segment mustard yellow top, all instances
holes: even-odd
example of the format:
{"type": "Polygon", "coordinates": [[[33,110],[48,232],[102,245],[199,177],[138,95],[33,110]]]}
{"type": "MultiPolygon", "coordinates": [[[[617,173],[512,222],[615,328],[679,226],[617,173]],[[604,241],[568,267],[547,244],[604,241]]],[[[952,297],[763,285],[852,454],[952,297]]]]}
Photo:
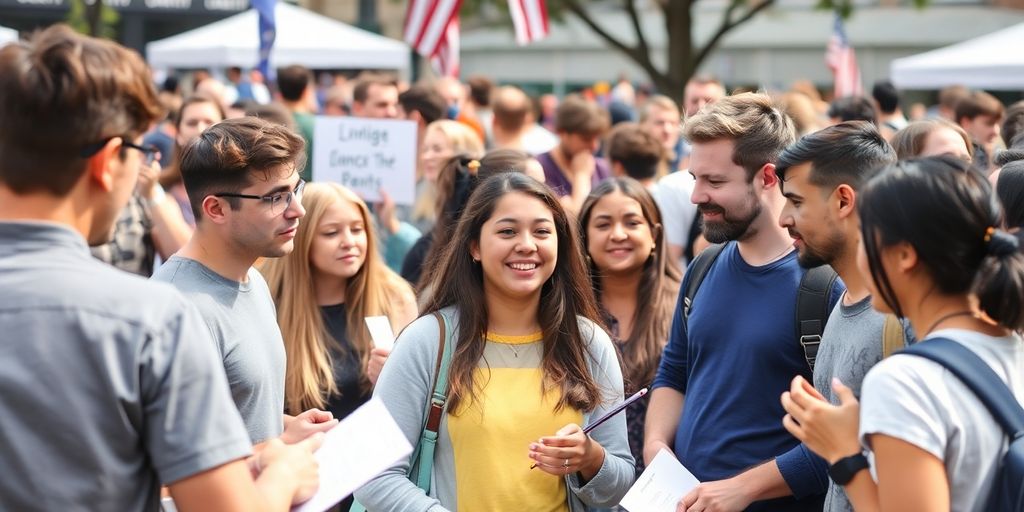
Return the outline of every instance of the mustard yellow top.
{"type": "Polygon", "coordinates": [[[510,336],[488,333],[484,353],[474,375],[478,388],[477,399],[473,404],[461,406],[455,414],[448,417],[447,427],[452,444],[455,463],[457,504],[460,511],[517,512],[568,511],[567,492],[562,477],[549,474],[537,469],[529,470],[533,462],[528,456],[530,443],[551,435],[569,423],[583,423],[582,412],[566,407],[556,413],[554,409],[560,397],[560,390],[554,388],[543,394],[541,363],[543,346],[541,333],[522,336],[510,336]]]}

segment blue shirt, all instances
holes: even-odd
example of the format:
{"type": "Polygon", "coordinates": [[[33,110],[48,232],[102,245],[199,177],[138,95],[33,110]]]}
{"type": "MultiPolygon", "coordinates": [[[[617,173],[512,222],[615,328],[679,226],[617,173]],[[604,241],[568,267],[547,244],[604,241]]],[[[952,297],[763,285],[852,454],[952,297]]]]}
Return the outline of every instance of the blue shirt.
{"type": "MultiPolygon", "coordinates": [[[[798,287],[805,270],[798,265],[796,250],[776,261],[760,267],[751,266],[742,259],[736,243],[730,242],[711,267],[693,300],[688,321],[683,320],[683,296],[679,300],[668,344],[665,349],[653,387],[672,387],[687,396],[674,442],[675,455],[701,481],[713,481],[728,478],[784,453],[778,460],[779,469],[798,498],[810,488],[821,494],[827,486],[827,476],[822,475],[806,450],[795,449],[800,443],[782,427],[783,411],[779,396],[789,388],[790,381],[797,374],[811,380],[811,373],[796,334],[796,300],[798,287]]],[[[787,498],[760,503],[764,510],[820,510],[821,499],[800,501],[787,498]]],[[[834,306],[845,287],[837,282],[829,303],[834,306]]],[[[680,290],[684,294],[690,277],[688,273],[680,290]]],[[[759,510],[757,503],[748,510],[759,510]]]]}

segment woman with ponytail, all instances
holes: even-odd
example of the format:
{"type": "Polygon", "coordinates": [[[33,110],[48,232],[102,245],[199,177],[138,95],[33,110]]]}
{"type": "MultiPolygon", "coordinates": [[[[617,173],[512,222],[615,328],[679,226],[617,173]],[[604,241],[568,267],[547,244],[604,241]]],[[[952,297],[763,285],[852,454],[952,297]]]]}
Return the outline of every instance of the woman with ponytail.
{"type": "MultiPolygon", "coordinates": [[[[1005,230],[1002,209],[987,180],[980,173],[968,172],[968,163],[950,156],[898,162],[868,182],[859,201],[863,245],[857,260],[872,289],[874,308],[909,320],[923,345],[943,337],[969,349],[993,370],[1019,402],[1024,401],[1024,343],[1018,333],[1024,328],[1024,255],[1019,232],[1005,230]]],[[[873,471],[851,470],[845,488],[856,510],[940,510],[967,511],[984,510],[1007,445],[1005,433],[976,395],[946,368],[926,358],[898,354],[877,364],[864,379],[860,404],[845,385],[833,383],[842,405],[829,405],[799,376],[781,400],[788,413],[783,421],[789,431],[832,464],[842,460],[856,461],[862,449],[869,452],[873,471]]]]}

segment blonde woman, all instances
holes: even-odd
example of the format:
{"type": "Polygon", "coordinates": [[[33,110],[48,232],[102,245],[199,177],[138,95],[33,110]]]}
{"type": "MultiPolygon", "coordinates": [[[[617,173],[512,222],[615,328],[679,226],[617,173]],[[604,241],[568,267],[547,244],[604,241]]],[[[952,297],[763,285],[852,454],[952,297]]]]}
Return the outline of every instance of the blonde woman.
{"type": "Polygon", "coordinates": [[[274,298],[287,353],[285,410],[299,412],[315,407],[331,411],[335,418],[343,418],[369,399],[371,390],[388,354],[386,350],[374,348],[363,317],[386,315],[396,333],[417,316],[413,290],[404,280],[387,267],[378,251],[371,216],[365,203],[350,190],[334,183],[311,183],[305,187],[302,203],[307,213],[296,233],[294,251],[286,257],[266,260],[261,268],[274,298]]]}
{"type": "Polygon", "coordinates": [[[437,198],[436,183],[441,170],[452,157],[462,153],[472,158],[482,158],[484,151],[483,143],[478,134],[465,124],[450,120],[439,120],[428,125],[424,133],[424,138],[419,157],[422,175],[417,187],[416,200],[407,220],[423,233],[429,233],[438,217],[436,206],[437,198]]]}

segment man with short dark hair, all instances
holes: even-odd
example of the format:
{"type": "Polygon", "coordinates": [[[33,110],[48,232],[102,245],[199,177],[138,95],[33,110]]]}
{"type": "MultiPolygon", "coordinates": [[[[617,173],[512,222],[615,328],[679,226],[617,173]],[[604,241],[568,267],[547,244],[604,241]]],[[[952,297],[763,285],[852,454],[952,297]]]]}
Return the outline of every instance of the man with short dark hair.
{"type": "Polygon", "coordinates": [[[874,84],[872,90],[872,98],[876,106],[877,122],[881,134],[887,141],[891,140],[893,135],[908,124],[901,110],[899,92],[890,80],[881,80],[874,84]]]}
{"type": "Polygon", "coordinates": [[[832,125],[843,122],[860,120],[869,122],[877,125],[876,109],[869,99],[862,96],[849,96],[835,99],[830,104],[827,113],[832,125]]]}
{"type": "Polygon", "coordinates": [[[291,252],[298,223],[305,212],[300,202],[304,182],[296,171],[304,164],[303,139],[289,129],[252,116],[223,121],[206,130],[183,153],[179,165],[196,221],[196,229],[191,241],[156,271],[153,279],[172,284],[199,306],[206,324],[213,335],[231,386],[232,396],[254,444],[280,436],[284,442],[296,442],[315,432],[328,430],[335,422],[329,413],[312,409],[295,417],[283,416],[286,356],[274,304],[265,280],[253,266],[258,258],[281,257],[291,252]]]}
{"type": "MultiPolygon", "coordinates": [[[[822,334],[813,372],[815,386],[829,400],[836,402],[830,381],[835,377],[858,392],[868,370],[883,357],[883,332],[887,317],[872,308],[868,287],[857,267],[856,257],[860,241],[859,217],[857,211],[858,194],[862,186],[884,166],[896,161],[895,152],[871,123],[863,121],[853,121],[838,124],[805,136],[782,152],[775,167],[786,201],[778,222],[795,241],[798,263],[805,268],[828,264],[836,271],[847,288],[839,304],[832,311],[822,334]]],[[[841,486],[829,484],[828,463],[801,445],[777,454],[775,459],[723,480],[704,483],[689,497],[708,510],[740,511],[755,501],[792,495],[802,500],[826,492],[825,511],[846,512],[853,510],[841,486]],[[798,479],[780,472],[780,468],[794,463],[809,467],[811,471],[798,479]]]]}
{"type": "Polygon", "coordinates": [[[550,151],[537,156],[537,160],[544,170],[546,182],[562,200],[564,205],[572,212],[578,212],[592,187],[611,175],[607,162],[594,156],[599,147],[600,139],[609,129],[610,121],[608,113],[595,103],[589,102],[578,96],[569,96],[557,107],[555,125],[560,144],[550,151]]]}
{"type": "Polygon", "coordinates": [[[977,169],[987,174],[994,169],[991,157],[994,151],[994,146],[1000,135],[1000,125],[1005,113],[1004,107],[1000,101],[990,94],[983,91],[973,91],[965,98],[958,102],[955,108],[955,122],[963,128],[971,138],[974,149],[974,164],[977,169]]]}
{"type": "Polygon", "coordinates": [[[662,142],[638,124],[626,122],[617,125],[612,129],[608,137],[606,153],[614,176],[627,176],[638,181],[648,189],[654,188],[658,173],[665,166],[665,149],[662,142]]]}
{"type": "MultiPolygon", "coordinates": [[[[810,378],[811,371],[797,334],[797,294],[806,271],[798,264],[789,233],[777,223],[785,202],[774,166],[780,152],[796,138],[792,121],[764,95],[746,93],[728,97],[708,106],[686,121],[683,134],[693,143],[690,171],[696,179],[692,197],[702,215],[705,237],[712,243],[725,244],[707,249],[718,256],[711,260],[691,301],[686,298],[696,261],[686,273],[670,335],[654,382],[646,418],[644,457],[647,464],[662,450],[672,451],[702,483],[729,478],[755,465],[764,465],[784,482],[803,482],[816,476],[801,456],[774,463],[771,458],[800,444],[781,426],[782,409],[777,400],[795,374],[810,378]]],[[[821,498],[801,501],[783,497],[753,505],[748,510],[795,511],[820,510],[821,498]]],[[[710,498],[699,488],[682,500],[679,510],[703,510],[710,498]]],[[[831,308],[843,287],[837,283],[822,294],[831,308]]],[[[767,496],[784,496],[780,489],[772,489],[767,496]]]]}
{"type": "Polygon", "coordinates": [[[420,84],[415,84],[399,95],[398,100],[399,107],[398,114],[399,118],[415,121],[417,125],[417,140],[422,144],[423,136],[427,125],[445,117],[445,101],[434,88],[420,84]]]}
{"type": "Polygon", "coordinates": [[[367,76],[359,79],[353,89],[352,116],[357,117],[383,119],[398,119],[399,94],[396,82],[392,79],[380,76],[367,76]]]}
{"type": "Polygon", "coordinates": [[[149,70],[139,55],[112,42],[80,35],[65,25],[54,25],[23,41],[0,47],[0,241],[0,427],[0,510],[158,510],[161,484],[168,486],[178,510],[285,510],[311,496],[319,481],[312,453],[320,439],[287,448],[277,441],[267,444],[250,466],[251,443],[232,401],[226,378],[210,336],[195,308],[172,288],[112,268],[91,258],[86,243],[102,243],[110,235],[112,224],[131,194],[147,150],[140,145],[143,133],[160,114],[149,70]]]}
{"type": "Polygon", "coordinates": [[[300,171],[300,175],[304,181],[312,181],[312,162],[313,140],[316,106],[316,98],[312,72],[306,67],[299,65],[293,65],[278,70],[277,82],[283,104],[291,114],[299,131],[305,142],[306,157],[304,166],[300,171]]]}

